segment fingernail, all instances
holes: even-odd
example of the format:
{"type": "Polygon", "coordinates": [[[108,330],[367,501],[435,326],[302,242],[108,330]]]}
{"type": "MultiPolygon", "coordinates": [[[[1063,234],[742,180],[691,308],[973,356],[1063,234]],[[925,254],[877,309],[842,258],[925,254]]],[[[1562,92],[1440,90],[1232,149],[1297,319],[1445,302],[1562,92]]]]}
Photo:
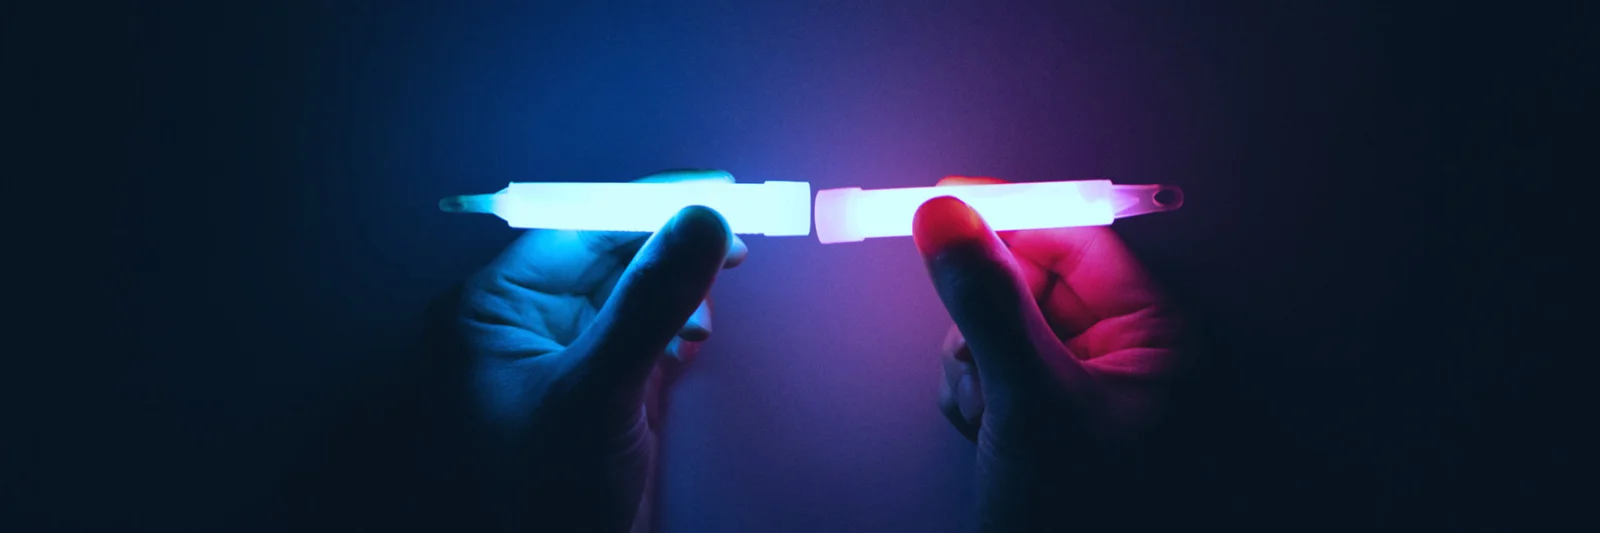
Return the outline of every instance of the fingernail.
{"type": "Polygon", "coordinates": [[[963,376],[958,380],[956,397],[959,409],[964,417],[970,421],[976,419],[982,414],[983,406],[981,394],[978,390],[977,377],[968,374],[963,376]]]}
{"type": "Polygon", "coordinates": [[[747,255],[749,251],[747,244],[741,239],[730,231],[729,236],[730,243],[729,245],[728,260],[729,264],[741,262],[747,255]]]}
{"type": "Polygon", "coordinates": [[[981,240],[988,231],[987,225],[977,213],[959,199],[948,196],[942,196],[925,202],[917,211],[914,217],[913,232],[914,241],[919,251],[925,256],[929,256],[953,245],[981,240]]]}
{"type": "Polygon", "coordinates": [[[679,338],[692,342],[704,342],[712,334],[711,323],[711,312],[707,303],[702,302],[679,332],[679,338]]]}
{"type": "Polygon", "coordinates": [[[687,364],[693,361],[696,357],[702,344],[695,342],[690,342],[675,338],[672,342],[672,350],[669,354],[681,364],[687,364]]]}

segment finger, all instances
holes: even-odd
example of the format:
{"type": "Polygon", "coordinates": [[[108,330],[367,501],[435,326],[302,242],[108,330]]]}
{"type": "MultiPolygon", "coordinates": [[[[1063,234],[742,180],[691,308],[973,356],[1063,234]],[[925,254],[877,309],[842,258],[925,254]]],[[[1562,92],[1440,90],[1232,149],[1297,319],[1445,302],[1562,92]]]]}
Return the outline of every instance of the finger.
{"type": "MultiPolygon", "coordinates": [[[[623,232],[583,231],[578,233],[586,246],[595,254],[604,254],[612,259],[607,265],[617,265],[632,257],[650,234],[646,232],[623,232]]],[[[676,169],[659,172],[634,180],[640,183],[675,183],[699,181],[707,181],[733,183],[735,178],[725,171],[715,170],[676,169]]],[[[591,295],[591,303],[598,307],[608,298],[621,274],[620,269],[614,266],[608,269],[594,269],[610,274],[594,284],[573,290],[588,290],[591,295]]],[[[748,246],[730,231],[729,236],[730,240],[729,249],[722,268],[734,268],[743,262],[748,254],[748,246]]]]}
{"type": "Polygon", "coordinates": [[[707,169],[667,169],[633,180],[640,183],[669,183],[691,181],[720,181],[734,184],[735,179],[731,174],[723,170],[707,169]]]}
{"type": "Polygon", "coordinates": [[[635,400],[657,358],[701,305],[722,264],[729,243],[727,222],[717,212],[702,206],[692,206],[684,209],[648,240],[623,273],[611,295],[592,322],[567,351],[572,356],[584,383],[615,393],[625,402],[635,400]]]}
{"type": "Polygon", "coordinates": [[[681,337],[676,337],[669,342],[668,348],[664,352],[668,359],[675,362],[676,365],[681,366],[691,363],[697,356],[703,344],[703,343],[683,340],[681,337]]]}
{"type": "Polygon", "coordinates": [[[666,385],[665,380],[665,370],[659,364],[651,369],[644,388],[644,393],[647,421],[651,429],[658,431],[662,428],[662,420],[664,416],[663,401],[663,391],[666,385]]]}
{"type": "MultiPolygon", "coordinates": [[[[1042,302],[1045,316],[1060,338],[1076,338],[1099,321],[1135,314],[1157,305],[1160,299],[1143,267],[1114,232],[1107,226],[1006,232],[1000,236],[1012,252],[1024,277],[1036,298],[1042,302]]],[[[938,186],[998,184],[1008,182],[992,177],[949,176],[939,181],[938,186]]],[[[1114,350],[1117,346],[1099,346],[1092,349],[1074,349],[1072,353],[1082,356],[1114,350]]],[[[1119,336],[1128,341],[1130,336],[1119,336]]]]}
{"type": "Polygon", "coordinates": [[[667,356],[680,364],[687,364],[697,356],[702,343],[709,339],[712,332],[711,305],[711,298],[708,296],[695,311],[678,333],[677,337],[670,342],[665,352],[667,356]]]}
{"type": "Polygon", "coordinates": [[[976,442],[980,425],[967,419],[960,409],[956,398],[953,386],[947,384],[942,386],[938,404],[940,411],[955,429],[970,440],[976,442]]]}
{"type": "Polygon", "coordinates": [[[693,342],[703,342],[708,339],[712,331],[710,299],[703,300],[677,334],[680,339],[693,342]]]}
{"type": "MultiPolygon", "coordinates": [[[[1030,289],[1036,300],[1043,298],[1050,273],[1032,261],[1018,260],[1016,265],[1022,278],[1030,289]]],[[[999,178],[987,177],[947,176],[937,182],[936,187],[1005,184],[1010,182],[999,178]]],[[[1003,231],[995,233],[1009,246],[1012,237],[1018,231],[1003,231]]]]}
{"type": "MultiPolygon", "coordinates": [[[[687,362],[698,350],[699,344],[709,339],[712,329],[711,299],[709,295],[694,312],[678,331],[677,336],[668,346],[664,353],[682,362],[687,362]]],[[[602,306],[608,294],[597,299],[596,306],[602,306]]],[[[610,282],[613,287],[620,278],[620,274],[610,282]]]]}
{"type": "Polygon", "coordinates": [[[947,176],[937,182],[936,186],[950,186],[973,185],[1003,184],[1008,182],[999,178],[989,177],[948,176],[947,176]]]}
{"type": "MultiPolygon", "coordinates": [[[[632,250],[622,249],[617,252],[617,259],[602,264],[619,265],[611,268],[604,279],[594,284],[590,294],[590,303],[596,307],[601,307],[613,291],[622,273],[619,263],[625,261],[636,253],[638,246],[634,246],[632,250]]],[[[735,267],[742,262],[747,254],[747,250],[742,240],[735,238],[730,243],[730,247],[740,247],[736,250],[731,249],[725,258],[722,267],[726,269],[735,267]]]]}
{"type": "MultiPolygon", "coordinates": [[[[637,250],[649,233],[642,232],[581,231],[580,233],[597,252],[606,253],[622,252],[630,255],[637,250]]],[[[734,177],[728,172],[717,170],[677,169],[662,171],[632,181],[638,183],[674,183],[697,182],[714,182],[735,183],[734,177]]]]}
{"type": "Polygon", "coordinates": [[[744,261],[748,254],[748,247],[742,239],[736,235],[730,232],[731,241],[728,254],[723,265],[724,268],[733,268],[739,266],[744,261]]]}
{"type": "Polygon", "coordinates": [[[958,361],[967,362],[972,361],[969,347],[960,332],[959,327],[952,325],[948,332],[941,349],[942,354],[958,361]]]}
{"type": "MultiPolygon", "coordinates": [[[[596,295],[596,303],[604,300],[621,269],[650,236],[650,232],[622,232],[533,229],[525,232],[488,266],[488,272],[492,277],[506,280],[515,286],[550,294],[592,293],[596,295]]],[[[650,175],[635,182],[735,181],[731,175],[722,171],[690,170],[673,170],[650,175]]],[[[737,246],[730,246],[730,253],[725,262],[735,265],[742,261],[747,251],[741,240],[737,246]]]]}
{"type": "MultiPolygon", "coordinates": [[[[731,183],[736,183],[735,177],[726,171],[707,169],[673,169],[660,172],[635,180],[642,183],[672,183],[683,182],[716,181],[731,183]]],[[[741,238],[730,232],[731,241],[728,254],[724,264],[724,268],[733,268],[742,263],[748,253],[748,248],[741,238]]]]}
{"type": "MultiPolygon", "coordinates": [[[[1012,251],[1019,270],[1058,338],[1065,339],[1070,353],[1103,374],[1156,376],[1173,367],[1175,350],[1166,349],[1180,342],[1177,338],[1182,326],[1133,254],[1109,227],[1091,227],[1003,232],[998,234],[1012,251]]],[[[989,177],[949,176],[939,181],[938,186],[999,184],[1007,181],[989,177]]]]}
{"type": "Polygon", "coordinates": [[[984,406],[981,386],[977,368],[970,358],[970,353],[957,328],[953,325],[946,337],[940,358],[944,375],[939,398],[940,409],[957,429],[973,440],[981,423],[984,406]]]}
{"type": "MultiPolygon", "coordinates": [[[[1005,184],[1010,182],[999,178],[991,177],[947,176],[938,181],[935,186],[940,187],[978,185],[982,185],[1005,184]]],[[[1008,240],[1013,231],[996,232],[1004,243],[1008,240]]]]}
{"type": "MultiPolygon", "coordinates": [[[[636,183],[674,183],[697,182],[715,182],[734,183],[735,179],[730,173],[720,170],[674,169],[655,173],[633,180],[636,183]]],[[[631,245],[633,249],[625,251],[630,253],[636,251],[645,238],[649,236],[649,232],[629,232],[583,231],[584,235],[596,249],[606,251],[616,251],[624,249],[631,245]]]]}
{"type": "Polygon", "coordinates": [[[1010,252],[976,212],[954,197],[939,197],[924,203],[916,213],[913,225],[914,239],[942,301],[971,348],[973,357],[980,372],[997,393],[1021,392],[1059,365],[1074,365],[1071,361],[1045,361],[1041,351],[1056,341],[1030,290],[1020,276],[1010,252]]]}
{"type": "Polygon", "coordinates": [[[979,371],[971,356],[970,348],[957,327],[953,326],[947,335],[941,359],[944,363],[944,369],[947,375],[954,377],[947,381],[952,387],[960,411],[969,422],[976,424],[981,416],[983,409],[981,390],[979,386],[979,371]]]}

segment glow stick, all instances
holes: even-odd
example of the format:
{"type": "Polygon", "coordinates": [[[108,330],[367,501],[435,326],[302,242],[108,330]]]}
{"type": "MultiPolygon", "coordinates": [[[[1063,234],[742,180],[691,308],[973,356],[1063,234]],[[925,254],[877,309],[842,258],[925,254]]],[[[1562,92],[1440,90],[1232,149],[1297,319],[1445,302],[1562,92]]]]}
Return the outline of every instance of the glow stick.
{"type": "Polygon", "coordinates": [[[716,181],[684,181],[680,182],[584,183],[513,183],[498,193],[444,198],[439,207],[446,212],[487,213],[502,217],[511,227],[578,230],[654,232],[658,230],[680,210],[691,205],[700,205],[719,211],[735,233],[777,236],[802,236],[810,234],[810,187],[808,182],[773,181],[745,184],[716,181]]]}
{"type": "Polygon", "coordinates": [[[911,235],[915,212],[925,201],[942,196],[953,196],[968,204],[996,231],[1108,225],[1118,218],[1177,209],[1183,200],[1181,188],[1168,185],[1115,185],[1109,180],[990,184],[867,190],[856,188],[827,189],[818,192],[814,206],[818,238],[823,243],[853,242],[871,238],[911,235]]]}

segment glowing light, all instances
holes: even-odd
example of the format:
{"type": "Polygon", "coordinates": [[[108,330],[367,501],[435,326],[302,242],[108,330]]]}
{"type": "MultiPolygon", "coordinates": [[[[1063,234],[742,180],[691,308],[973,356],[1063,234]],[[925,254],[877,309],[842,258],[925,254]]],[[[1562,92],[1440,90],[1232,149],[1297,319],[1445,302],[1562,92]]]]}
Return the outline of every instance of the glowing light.
{"type": "Polygon", "coordinates": [[[1182,203],[1182,189],[1167,185],[1115,185],[1109,180],[989,184],[867,190],[856,188],[827,189],[817,192],[815,211],[818,238],[823,243],[851,242],[880,237],[911,236],[915,212],[925,201],[942,196],[953,196],[968,204],[996,231],[1108,225],[1118,218],[1177,209],[1182,203]]]}
{"type": "Polygon", "coordinates": [[[449,212],[492,213],[507,221],[510,227],[579,230],[652,232],[658,230],[680,210],[691,205],[705,206],[720,212],[735,233],[777,236],[804,236],[810,233],[810,187],[808,182],[772,181],[746,184],[712,181],[687,181],[656,183],[513,183],[498,193],[447,198],[440,202],[441,209],[449,212]]]}

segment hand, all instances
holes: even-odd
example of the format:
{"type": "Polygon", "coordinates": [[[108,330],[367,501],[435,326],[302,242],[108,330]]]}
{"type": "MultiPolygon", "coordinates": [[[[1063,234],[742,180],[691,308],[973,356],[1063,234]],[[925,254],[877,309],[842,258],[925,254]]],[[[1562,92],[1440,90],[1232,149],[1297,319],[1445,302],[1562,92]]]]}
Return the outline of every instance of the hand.
{"type": "MultiPolygon", "coordinates": [[[[511,531],[623,531],[647,528],[657,440],[659,391],[711,332],[709,303],[705,298],[719,270],[739,264],[747,250],[716,211],[699,206],[684,209],[658,233],[531,230],[435,307],[430,327],[452,366],[441,375],[453,383],[441,390],[440,430],[453,439],[451,474],[465,474],[462,515],[490,522],[488,529],[511,531]]],[[[733,180],[723,172],[681,171],[654,175],[640,181],[733,180]]]]}
{"type": "MultiPolygon", "coordinates": [[[[1161,421],[1172,378],[1185,354],[1180,348],[1181,319],[1109,226],[1020,231],[997,236],[976,212],[954,197],[941,197],[923,204],[915,216],[914,237],[937,291],[955,323],[943,344],[945,379],[939,407],[959,430],[976,441],[980,519],[987,530],[1052,530],[1083,525],[1092,516],[1116,515],[1110,507],[1137,498],[1136,475],[1141,443],[1161,421]]],[[[939,185],[995,183],[993,178],[945,178],[939,185]]]]}

